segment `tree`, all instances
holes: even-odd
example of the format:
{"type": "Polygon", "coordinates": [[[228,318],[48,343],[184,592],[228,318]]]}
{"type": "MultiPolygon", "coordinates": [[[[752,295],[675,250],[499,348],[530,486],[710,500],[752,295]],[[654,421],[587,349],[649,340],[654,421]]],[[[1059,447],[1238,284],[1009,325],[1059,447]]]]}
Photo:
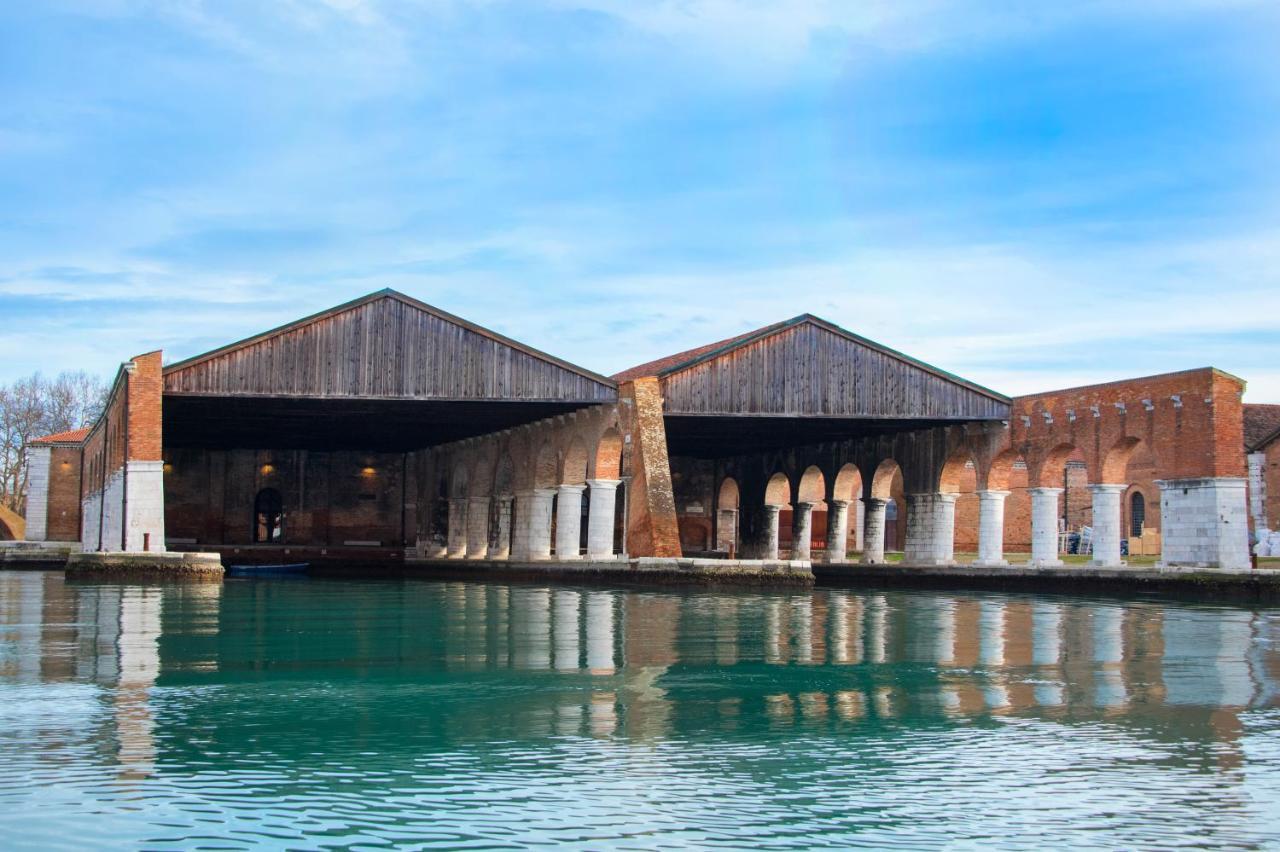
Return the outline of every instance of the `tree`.
{"type": "Polygon", "coordinates": [[[31,441],[42,436],[90,425],[99,418],[104,408],[110,387],[99,377],[81,371],[60,373],[54,380],[48,380],[38,373],[0,388],[0,503],[21,515],[25,509],[25,495],[28,481],[27,449],[31,441]]]}

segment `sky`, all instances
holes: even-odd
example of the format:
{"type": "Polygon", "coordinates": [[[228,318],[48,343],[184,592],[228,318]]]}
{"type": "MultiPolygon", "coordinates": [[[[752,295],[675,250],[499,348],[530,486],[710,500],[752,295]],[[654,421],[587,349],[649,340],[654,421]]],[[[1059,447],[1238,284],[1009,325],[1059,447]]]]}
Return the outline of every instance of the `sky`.
{"type": "Polygon", "coordinates": [[[0,382],[73,368],[109,375],[128,357],[158,348],[175,361],[388,286],[603,374],[807,312],[1005,393],[1016,394],[1212,365],[1248,380],[1247,401],[1280,403],[1280,5],[1271,0],[1077,0],[1070,3],[972,0],[47,0],[0,4],[0,382]]]}

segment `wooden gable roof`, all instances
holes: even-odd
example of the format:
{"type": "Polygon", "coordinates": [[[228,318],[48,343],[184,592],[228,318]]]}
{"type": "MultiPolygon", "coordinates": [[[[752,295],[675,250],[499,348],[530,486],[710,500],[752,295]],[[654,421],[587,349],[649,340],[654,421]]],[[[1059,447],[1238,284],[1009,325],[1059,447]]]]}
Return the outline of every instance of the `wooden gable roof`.
{"type": "Polygon", "coordinates": [[[601,402],[616,399],[616,384],[608,378],[539,351],[392,290],[384,290],[167,367],[164,372],[165,394],[220,396],[328,397],[388,399],[601,402]]]}
{"type": "Polygon", "coordinates": [[[817,416],[860,418],[959,420],[1008,418],[1010,398],[853,333],[823,319],[807,314],[727,340],[629,370],[614,378],[623,380],[641,375],[657,375],[662,385],[668,415],[722,415],[817,416]]]}

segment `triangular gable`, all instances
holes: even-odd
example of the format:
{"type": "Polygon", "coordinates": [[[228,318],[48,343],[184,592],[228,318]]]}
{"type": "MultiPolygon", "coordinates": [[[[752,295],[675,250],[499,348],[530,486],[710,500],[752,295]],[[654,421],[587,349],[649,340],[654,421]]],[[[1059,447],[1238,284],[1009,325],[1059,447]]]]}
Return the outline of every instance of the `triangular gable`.
{"type": "Polygon", "coordinates": [[[578,402],[608,401],[616,398],[616,386],[610,379],[541,352],[397,292],[384,290],[199,356],[170,365],[165,370],[165,393],[198,395],[520,401],[539,400],[578,402]]]}
{"type": "Polygon", "coordinates": [[[1010,398],[855,334],[823,319],[807,314],[729,340],[720,345],[690,351],[688,359],[664,359],[655,373],[662,382],[667,414],[747,414],[867,418],[954,419],[1007,419],[1010,398]]]}

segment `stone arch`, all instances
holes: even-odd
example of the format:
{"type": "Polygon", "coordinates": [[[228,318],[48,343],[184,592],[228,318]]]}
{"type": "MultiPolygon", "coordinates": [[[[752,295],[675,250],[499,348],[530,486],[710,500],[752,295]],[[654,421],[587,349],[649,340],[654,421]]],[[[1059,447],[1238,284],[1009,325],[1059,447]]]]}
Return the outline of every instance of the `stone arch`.
{"type": "Polygon", "coordinates": [[[1059,443],[1046,454],[1040,464],[1033,479],[1036,486],[1043,487],[1061,487],[1063,472],[1068,461],[1079,454],[1079,449],[1072,443],[1059,443]]]}
{"type": "Polygon", "coordinates": [[[871,497],[886,500],[893,498],[892,489],[895,478],[901,477],[903,471],[894,459],[884,459],[877,467],[873,475],[871,483],[871,497]]]}
{"type": "Polygon", "coordinates": [[[486,453],[478,456],[475,461],[469,478],[468,489],[468,496],[475,497],[491,496],[495,472],[493,459],[490,454],[486,453]]]}
{"type": "Polygon", "coordinates": [[[1119,439],[1103,456],[1099,482],[1111,484],[1128,484],[1128,467],[1131,459],[1142,444],[1139,438],[1129,436],[1119,439]]]}
{"type": "Polygon", "coordinates": [[[973,470],[976,478],[976,459],[968,445],[960,445],[948,457],[939,475],[937,490],[943,493],[959,493],[963,482],[966,478],[966,470],[973,470]]]}
{"type": "Polygon", "coordinates": [[[581,437],[574,437],[566,449],[560,483],[570,485],[580,485],[586,483],[588,468],[588,455],[585,443],[581,437]]]}
{"type": "Polygon", "coordinates": [[[863,489],[863,481],[861,471],[852,463],[846,463],[838,470],[833,486],[833,499],[852,502],[860,499],[863,489]]]}
{"type": "Polygon", "coordinates": [[[621,434],[615,426],[610,426],[601,436],[597,444],[594,463],[594,479],[617,480],[621,478],[621,463],[623,442],[621,434]]]}
{"type": "Polygon", "coordinates": [[[544,441],[539,448],[534,460],[533,477],[533,487],[539,489],[555,488],[559,483],[557,473],[557,459],[555,450],[550,441],[544,441]]]}
{"type": "Polygon", "coordinates": [[[988,470],[987,479],[987,488],[993,490],[1009,490],[1014,469],[1021,464],[1021,468],[1025,469],[1026,463],[1022,455],[1013,449],[1008,449],[997,456],[992,462],[988,470]]]}
{"type": "Polygon", "coordinates": [[[717,500],[717,508],[721,510],[738,510],[740,501],[740,489],[736,480],[731,477],[727,477],[721,482],[717,500]]]}
{"type": "Polygon", "coordinates": [[[0,505],[0,541],[20,541],[24,539],[25,533],[25,520],[20,516],[6,507],[0,505]]]}
{"type": "Polygon", "coordinates": [[[798,502],[825,506],[826,492],[826,478],[819,467],[812,465],[805,469],[801,476],[798,489],[798,502]]]}
{"type": "Polygon", "coordinates": [[[452,498],[464,497],[468,495],[470,475],[466,464],[462,461],[458,461],[453,466],[449,481],[449,496],[452,498]]]}
{"type": "Polygon", "coordinates": [[[791,484],[787,475],[781,472],[776,472],[769,478],[765,491],[765,505],[784,507],[791,503],[791,484]]]}

